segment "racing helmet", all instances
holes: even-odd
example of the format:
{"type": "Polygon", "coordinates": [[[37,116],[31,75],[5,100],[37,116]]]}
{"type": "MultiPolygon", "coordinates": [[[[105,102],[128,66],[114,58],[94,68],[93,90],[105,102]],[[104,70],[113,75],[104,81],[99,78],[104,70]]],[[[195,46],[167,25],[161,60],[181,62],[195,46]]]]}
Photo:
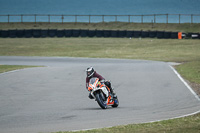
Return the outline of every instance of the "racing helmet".
{"type": "Polygon", "coordinates": [[[86,71],[87,77],[92,77],[94,74],[94,68],[92,67],[88,67],[86,71]]]}

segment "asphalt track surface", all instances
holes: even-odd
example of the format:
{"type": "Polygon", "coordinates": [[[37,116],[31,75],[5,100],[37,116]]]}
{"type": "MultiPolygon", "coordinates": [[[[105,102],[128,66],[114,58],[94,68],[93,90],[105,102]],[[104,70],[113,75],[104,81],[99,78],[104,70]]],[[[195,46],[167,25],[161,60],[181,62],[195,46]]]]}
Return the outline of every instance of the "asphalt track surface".
{"type": "Polygon", "coordinates": [[[168,63],[152,61],[131,60],[109,59],[70,58],[58,57],[12,57],[0,56],[0,64],[17,65],[28,65],[47,66],[43,67],[29,68],[0,74],[0,133],[28,133],[47,132],[62,131],[77,130],[106,127],[135,123],[140,123],[167,119],[181,116],[193,113],[200,110],[200,100],[194,96],[178,77],[170,67],[168,63]],[[88,93],[85,87],[85,69],[89,66],[94,66],[95,69],[107,79],[110,79],[117,93],[120,103],[118,108],[114,108],[110,107],[105,110],[101,109],[95,101],[88,98],[88,93]]]}

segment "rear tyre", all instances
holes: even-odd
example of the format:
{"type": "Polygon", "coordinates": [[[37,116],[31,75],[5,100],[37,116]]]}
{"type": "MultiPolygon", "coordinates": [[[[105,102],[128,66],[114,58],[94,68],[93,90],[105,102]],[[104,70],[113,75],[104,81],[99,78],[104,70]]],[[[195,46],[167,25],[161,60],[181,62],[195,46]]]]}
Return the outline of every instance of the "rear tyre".
{"type": "Polygon", "coordinates": [[[96,93],[96,98],[97,102],[102,109],[106,109],[107,107],[107,99],[102,93],[101,91],[100,93],[96,93]]]}

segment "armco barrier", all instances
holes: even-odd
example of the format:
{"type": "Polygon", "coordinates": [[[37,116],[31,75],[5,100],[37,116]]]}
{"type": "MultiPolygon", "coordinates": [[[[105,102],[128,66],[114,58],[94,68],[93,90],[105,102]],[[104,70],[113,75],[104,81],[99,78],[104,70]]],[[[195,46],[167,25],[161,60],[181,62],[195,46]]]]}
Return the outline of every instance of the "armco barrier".
{"type": "Polygon", "coordinates": [[[84,30],[74,29],[66,29],[62,30],[50,29],[33,29],[23,30],[19,30],[15,29],[17,30],[0,30],[0,37],[5,38],[9,37],[12,38],[17,38],[15,37],[22,38],[28,38],[33,37],[37,38],[54,37],[105,37],[105,38],[109,37],[113,37],[124,38],[124,37],[129,38],[133,38],[131,37],[137,38],[141,37],[142,38],[156,38],[163,39],[161,38],[168,39],[180,39],[184,38],[195,39],[200,39],[200,34],[198,33],[184,33],[180,32],[160,31],[137,31],[117,30],[90,30],[82,29],[84,30]]]}

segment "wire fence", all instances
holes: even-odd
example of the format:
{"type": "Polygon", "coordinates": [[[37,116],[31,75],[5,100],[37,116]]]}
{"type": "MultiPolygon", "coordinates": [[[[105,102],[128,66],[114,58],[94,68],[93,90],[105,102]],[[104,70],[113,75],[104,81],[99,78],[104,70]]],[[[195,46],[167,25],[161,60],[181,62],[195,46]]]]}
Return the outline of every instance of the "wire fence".
{"type": "Polygon", "coordinates": [[[9,14],[7,15],[0,15],[0,22],[4,22],[8,23],[17,22],[21,23],[28,22],[32,22],[36,23],[40,22],[55,23],[53,22],[62,23],[70,22],[75,23],[81,22],[88,23],[109,22],[119,22],[138,23],[167,23],[165,24],[172,23],[180,23],[178,24],[185,23],[200,23],[200,14],[160,14],[140,15],[60,15],[34,14],[9,14]]]}

